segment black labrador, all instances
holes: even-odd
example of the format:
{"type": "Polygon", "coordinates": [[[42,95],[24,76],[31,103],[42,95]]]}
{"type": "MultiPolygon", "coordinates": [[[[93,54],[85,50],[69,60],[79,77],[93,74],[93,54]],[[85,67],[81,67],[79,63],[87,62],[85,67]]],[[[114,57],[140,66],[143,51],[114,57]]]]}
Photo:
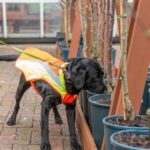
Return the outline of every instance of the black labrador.
{"type": "MultiPolygon", "coordinates": [[[[66,82],[66,86],[68,93],[74,94],[78,94],[82,89],[86,89],[90,91],[91,92],[98,93],[102,93],[107,90],[105,84],[104,86],[103,77],[103,72],[100,66],[95,60],[86,58],[75,58],[70,60],[68,65],[66,69],[70,75],[70,79],[65,78],[66,82]]],[[[49,124],[49,110],[53,108],[55,116],[56,122],[57,123],[61,124],[62,120],[59,114],[56,106],[61,103],[61,99],[59,95],[54,89],[47,85],[47,83],[43,81],[37,81],[36,80],[35,85],[39,92],[42,96],[43,100],[41,104],[41,150],[50,150],[51,148],[49,142],[49,135],[48,137],[49,128],[48,130],[49,124]]],[[[66,108],[68,124],[69,128],[71,145],[72,150],[80,150],[82,149],[79,143],[78,142],[76,135],[75,124],[75,110],[76,102],[71,103],[73,104],[66,104],[66,108]]],[[[17,89],[16,96],[16,104],[14,108],[14,110],[11,117],[10,118],[7,123],[9,125],[14,125],[16,122],[16,117],[18,113],[19,109],[20,101],[23,95],[27,89],[31,86],[29,82],[26,82],[24,75],[22,74],[20,78],[20,81],[17,89]]],[[[9,61],[16,60],[18,56],[14,55],[15,56],[2,56],[0,57],[0,61],[9,61]]]]}

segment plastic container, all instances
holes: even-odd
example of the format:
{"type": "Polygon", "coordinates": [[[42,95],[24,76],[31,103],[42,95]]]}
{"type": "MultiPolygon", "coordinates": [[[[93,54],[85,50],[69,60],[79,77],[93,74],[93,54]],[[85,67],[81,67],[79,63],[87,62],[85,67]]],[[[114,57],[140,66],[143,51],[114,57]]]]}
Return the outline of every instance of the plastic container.
{"type": "Polygon", "coordinates": [[[111,57],[112,61],[112,65],[115,65],[116,53],[116,49],[112,48],[111,57]]]}
{"type": "Polygon", "coordinates": [[[89,126],[89,111],[90,113],[89,106],[89,97],[90,97],[97,94],[98,93],[93,93],[87,90],[83,90],[83,94],[82,99],[83,97],[82,101],[83,107],[83,113],[86,120],[89,126]]]}
{"type": "MultiPolygon", "coordinates": [[[[112,150],[110,142],[110,136],[114,133],[121,130],[126,130],[128,129],[137,130],[141,129],[139,130],[148,130],[148,128],[146,127],[135,127],[125,126],[113,124],[112,124],[107,121],[111,119],[112,120],[117,118],[120,116],[107,116],[109,117],[105,117],[103,120],[104,128],[105,141],[106,145],[106,150],[112,150]]],[[[145,117],[147,116],[142,115],[145,117]]]]}
{"type": "MultiPolygon", "coordinates": [[[[68,58],[69,52],[69,48],[62,46],[61,45],[61,49],[63,54],[63,59],[65,62],[68,58]]],[[[79,48],[78,51],[77,57],[80,57],[81,55],[82,50],[79,48]]]]}
{"type": "Polygon", "coordinates": [[[56,36],[57,40],[57,41],[61,41],[64,40],[64,36],[65,38],[64,33],[60,32],[57,32],[56,36]]]}
{"type": "Polygon", "coordinates": [[[117,134],[122,134],[131,133],[132,135],[132,133],[136,135],[148,135],[148,130],[124,130],[122,131],[116,132],[111,135],[111,138],[112,150],[150,150],[150,148],[141,148],[137,147],[129,146],[128,145],[117,142],[114,138],[117,134]]]}
{"type": "Polygon", "coordinates": [[[82,90],[79,94],[80,105],[83,112],[83,98],[84,90],[82,90]]]}
{"type": "Polygon", "coordinates": [[[110,105],[106,104],[101,104],[100,101],[104,100],[102,99],[107,99],[111,100],[111,94],[99,94],[89,97],[89,122],[91,130],[93,137],[98,149],[102,148],[101,147],[102,141],[103,141],[104,129],[103,125],[102,120],[104,117],[108,116],[110,105]]]}

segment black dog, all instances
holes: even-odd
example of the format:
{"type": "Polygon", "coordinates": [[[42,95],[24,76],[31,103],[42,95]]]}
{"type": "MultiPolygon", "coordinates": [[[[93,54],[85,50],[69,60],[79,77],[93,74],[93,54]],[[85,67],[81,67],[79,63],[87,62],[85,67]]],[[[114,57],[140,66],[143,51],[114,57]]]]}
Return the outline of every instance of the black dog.
{"type": "MultiPolygon", "coordinates": [[[[92,59],[82,58],[73,58],[75,59],[71,59],[66,69],[70,75],[70,80],[69,80],[65,78],[66,84],[67,92],[71,94],[78,94],[82,89],[86,89],[92,92],[97,93],[103,93],[106,89],[106,88],[103,82],[103,72],[100,66],[96,61],[92,59]]],[[[58,93],[49,86],[48,86],[46,82],[42,81],[36,81],[35,84],[36,87],[43,98],[43,100],[41,104],[41,150],[48,150],[52,149],[50,148],[48,132],[49,120],[48,122],[49,115],[49,111],[53,108],[56,120],[59,122],[57,123],[62,123],[62,121],[58,112],[56,106],[61,103],[61,99],[58,93]]],[[[81,147],[77,140],[75,128],[75,107],[76,103],[74,102],[71,104],[66,104],[66,108],[68,124],[69,128],[70,135],[71,145],[72,150],[81,150],[81,147]]],[[[6,124],[10,125],[14,125],[16,121],[16,118],[19,108],[20,101],[25,91],[31,86],[30,83],[25,81],[25,78],[22,74],[20,80],[17,90],[16,97],[16,104],[12,115],[6,124]]],[[[18,55],[14,56],[4,56],[6,57],[1,56],[0,59],[2,61],[6,60],[7,61],[11,61],[17,59],[18,55]]]]}

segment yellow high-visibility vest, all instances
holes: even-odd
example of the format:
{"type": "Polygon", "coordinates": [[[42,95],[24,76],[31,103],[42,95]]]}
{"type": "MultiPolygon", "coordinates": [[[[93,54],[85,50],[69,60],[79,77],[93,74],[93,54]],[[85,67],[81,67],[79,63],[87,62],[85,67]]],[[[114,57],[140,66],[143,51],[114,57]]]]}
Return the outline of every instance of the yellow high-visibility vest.
{"type": "Polygon", "coordinates": [[[71,94],[67,92],[65,84],[65,79],[63,71],[57,67],[48,64],[48,62],[54,63],[55,65],[60,66],[64,63],[60,60],[54,57],[48,53],[42,51],[38,49],[34,48],[31,47],[24,50],[36,56],[41,57],[41,58],[43,61],[33,58],[24,54],[21,55],[16,62],[16,66],[24,75],[26,79],[26,81],[29,81],[37,93],[39,94],[39,93],[34,84],[35,81],[42,80],[44,81],[51,87],[55,90],[56,90],[59,95],[61,96],[62,103],[69,104],[76,100],[77,95],[71,95],[71,94]]]}

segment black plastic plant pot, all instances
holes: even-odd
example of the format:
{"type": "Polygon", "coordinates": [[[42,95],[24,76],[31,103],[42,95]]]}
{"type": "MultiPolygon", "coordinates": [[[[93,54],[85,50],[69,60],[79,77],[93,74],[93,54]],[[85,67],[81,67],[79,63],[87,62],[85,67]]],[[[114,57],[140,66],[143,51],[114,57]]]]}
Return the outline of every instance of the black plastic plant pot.
{"type": "Polygon", "coordinates": [[[146,136],[144,135],[148,136],[148,132],[149,134],[148,130],[122,130],[124,131],[119,131],[112,134],[111,137],[112,150],[150,150],[150,146],[149,148],[144,148],[137,146],[130,146],[126,144],[118,142],[117,140],[116,142],[116,136],[126,136],[130,135],[137,136],[146,136]]]}
{"type": "Polygon", "coordinates": [[[116,49],[112,48],[111,57],[112,61],[112,65],[115,65],[116,53],[116,49]]]}
{"type": "Polygon", "coordinates": [[[91,96],[89,99],[89,111],[90,109],[89,115],[89,119],[92,135],[96,144],[98,149],[100,149],[102,144],[104,132],[104,129],[102,121],[104,117],[108,116],[110,106],[110,102],[108,105],[108,101],[112,100],[111,99],[111,94],[96,94],[98,95],[91,96]],[[107,100],[107,104],[103,102],[106,100],[107,100]]]}
{"type": "Polygon", "coordinates": [[[64,48],[66,48],[66,44],[65,40],[62,40],[58,42],[59,45],[61,49],[64,48]]]}
{"type": "Polygon", "coordinates": [[[63,47],[61,48],[63,55],[63,60],[66,61],[67,61],[68,56],[69,52],[69,48],[65,48],[63,47]]]}
{"type": "Polygon", "coordinates": [[[82,90],[79,94],[80,105],[83,112],[83,100],[84,94],[84,90],[82,90]]]}
{"type": "MultiPolygon", "coordinates": [[[[148,127],[143,127],[127,126],[119,125],[110,123],[109,121],[112,120],[118,120],[120,116],[108,116],[103,119],[104,128],[105,142],[105,146],[106,150],[112,150],[112,146],[110,142],[110,136],[114,133],[118,131],[131,129],[134,130],[148,130],[148,127]]],[[[147,116],[142,115],[138,115],[145,118],[147,118],[147,116]]]]}
{"type": "Polygon", "coordinates": [[[64,36],[65,38],[64,33],[60,32],[57,32],[56,36],[57,40],[57,41],[61,41],[64,40],[64,36]]]}
{"type": "Polygon", "coordinates": [[[90,97],[97,94],[98,93],[93,93],[87,90],[83,90],[83,95],[82,96],[83,100],[82,98],[83,109],[83,113],[86,120],[89,126],[89,97],[90,97]]]}
{"type": "MultiPolygon", "coordinates": [[[[64,41],[60,42],[62,45],[60,45],[63,55],[63,60],[66,61],[68,57],[69,53],[69,48],[65,46],[63,42],[64,41]],[[63,43],[63,44],[62,44],[62,43],[63,43]]],[[[77,57],[80,57],[81,55],[82,50],[79,48],[78,51],[77,57]]]]}

